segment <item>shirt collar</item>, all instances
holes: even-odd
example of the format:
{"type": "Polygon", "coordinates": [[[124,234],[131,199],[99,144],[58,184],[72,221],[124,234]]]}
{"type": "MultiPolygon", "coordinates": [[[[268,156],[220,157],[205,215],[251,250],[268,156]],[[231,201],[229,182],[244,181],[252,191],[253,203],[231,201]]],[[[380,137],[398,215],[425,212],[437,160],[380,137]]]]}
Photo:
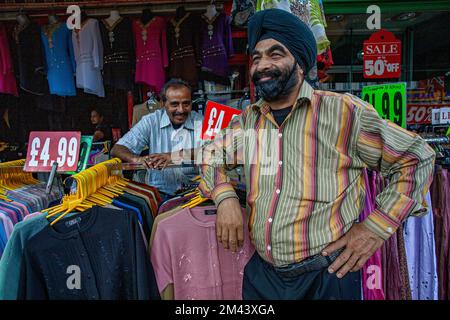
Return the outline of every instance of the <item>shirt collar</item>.
{"type": "MultiPolygon", "coordinates": [[[[160,127],[161,129],[172,125],[170,120],[165,109],[164,108],[160,123],[160,127]]],[[[194,130],[194,123],[192,115],[192,112],[191,112],[188,117],[186,121],[183,125],[182,127],[183,127],[189,130],[194,130]]]]}
{"type": "MultiPolygon", "coordinates": [[[[293,110],[298,106],[299,102],[300,101],[304,98],[306,98],[310,101],[311,101],[314,93],[314,89],[313,88],[308,82],[304,80],[299,92],[297,99],[297,103],[294,107],[293,110]]],[[[258,109],[261,113],[266,114],[270,112],[270,104],[262,99],[261,99],[251,106],[253,107],[252,108],[257,111],[258,109]]]]}

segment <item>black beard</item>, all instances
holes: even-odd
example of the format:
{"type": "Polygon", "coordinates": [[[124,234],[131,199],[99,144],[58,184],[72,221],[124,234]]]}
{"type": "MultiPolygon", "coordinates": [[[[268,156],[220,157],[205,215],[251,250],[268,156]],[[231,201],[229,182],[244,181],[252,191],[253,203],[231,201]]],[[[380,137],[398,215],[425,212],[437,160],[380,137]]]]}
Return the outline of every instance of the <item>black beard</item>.
{"type": "Polygon", "coordinates": [[[283,72],[278,69],[273,70],[264,72],[255,72],[252,78],[254,84],[258,95],[266,101],[268,102],[272,102],[280,99],[280,97],[287,96],[289,95],[298,83],[297,65],[295,63],[293,67],[290,71],[286,70],[283,72]],[[273,79],[266,81],[262,82],[258,81],[265,76],[269,76],[273,79]]]}

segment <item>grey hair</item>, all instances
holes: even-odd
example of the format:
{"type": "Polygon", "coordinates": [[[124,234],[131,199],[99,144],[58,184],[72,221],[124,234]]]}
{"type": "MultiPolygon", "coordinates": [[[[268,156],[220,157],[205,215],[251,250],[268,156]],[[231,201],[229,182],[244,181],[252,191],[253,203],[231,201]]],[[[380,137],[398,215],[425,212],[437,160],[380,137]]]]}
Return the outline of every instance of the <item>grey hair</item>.
{"type": "Polygon", "coordinates": [[[177,88],[184,87],[188,89],[190,92],[192,97],[192,89],[190,85],[185,81],[181,79],[177,78],[173,78],[166,82],[161,91],[160,96],[163,103],[167,102],[167,98],[166,94],[168,89],[171,88],[177,88]]]}

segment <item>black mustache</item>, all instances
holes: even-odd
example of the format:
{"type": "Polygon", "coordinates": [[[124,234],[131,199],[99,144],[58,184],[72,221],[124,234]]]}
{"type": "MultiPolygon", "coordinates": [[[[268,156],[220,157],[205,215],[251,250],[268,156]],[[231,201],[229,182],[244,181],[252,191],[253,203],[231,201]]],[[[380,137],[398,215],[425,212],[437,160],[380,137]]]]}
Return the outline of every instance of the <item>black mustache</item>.
{"type": "Polygon", "coordinates": [[[277,78],[281,76],[282,74],[282,72],[280,70],[276,69],[272,70],[271,70],[263,72],[255,72],[253,76],[253,81],[256,82],[261,81],[259,80],[265,77],[277,78]]]}
{"type": "Polygon", "coordinates": [[[189,114],[187,113],[180,113],[176,112],[172,114],[174,115],[172,116],[186,116],[189,114]]]}

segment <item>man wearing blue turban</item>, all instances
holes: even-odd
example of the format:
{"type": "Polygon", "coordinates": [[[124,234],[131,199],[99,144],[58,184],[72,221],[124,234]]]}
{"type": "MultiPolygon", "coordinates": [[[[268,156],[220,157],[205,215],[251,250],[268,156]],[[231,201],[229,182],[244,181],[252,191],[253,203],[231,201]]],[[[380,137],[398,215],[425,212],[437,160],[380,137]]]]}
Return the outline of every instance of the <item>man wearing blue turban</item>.
{"type": "Polygon", "coordinates": [[[239,201],[227,174],[227,155],[242,155],[246,178],[248,226],[256,252],[244,269],[243,299],[361,299],[361,285],[368,290],[381,290],[381,266],[373,265],[367,283],[361,283],[361,269],[409,215],[423,215],[427,210],[423,199],[430,185],[435,153],[419,136],[381,118],[371,105],[352,95],[315,90],[303,79],[316,60],[316,42],[308,26],[294,15],[278,9],[269,9],[257,13],[250,19],[248,27],[249,49],[252,59],[251,76],[261,100],[250,106],[231,121],[232,137],[228,138],[228,131],[221,134],[211,143],[220,149],[202,167],[203,183],[199,186],[204,196],[212,198],[217,206],[216,239],[227,249],[235,250],[243,244],[243,219],[239,201]],[[389,184],[376,198],[374,203],[367,202],[364,174],[366,168],[379,171],[389,179],[389,184]],[[242,133],[256,132],[253,139],[245,139],[242,133]],[[363,208],[367,217],[363,222],[359,220],[363,208]]]}

